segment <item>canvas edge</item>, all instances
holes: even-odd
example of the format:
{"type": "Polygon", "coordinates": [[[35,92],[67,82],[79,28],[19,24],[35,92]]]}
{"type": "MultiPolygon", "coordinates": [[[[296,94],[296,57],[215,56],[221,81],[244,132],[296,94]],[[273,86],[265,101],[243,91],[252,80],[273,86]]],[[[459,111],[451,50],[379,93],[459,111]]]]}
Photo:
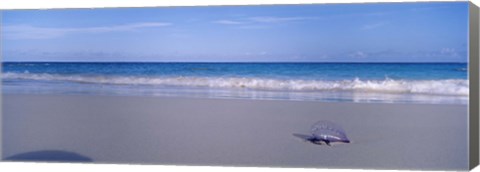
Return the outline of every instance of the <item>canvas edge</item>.
{"type": "Polygon", "coordinates": [[[307,2],[309,1],[302,2],[288,1],[284,2],[280,1],[276,2],[266,2],[246,3],[207,3],[209,4],[201,3],[189,3],[185,4],[181,3],[175,3],[164,5],[142,5],[144,6],[126,5],[121,4],[114,6],[110,6],[105,4],[98,6],[94,4],[89,4],[87,5],[83,4],[59,7],[54,6],[52,7],[42,7],[44,6],[35,7],[7,8],[0,6],[0,10],[6,11],[33,10],[55,10],[96,9],[111,9],[134,8],[166,8],[189,7],[223,7],[262,6],[282,6],[286,5],[290,6],[313,5],[323,5],[362,4],[394,4],[417,3],[467,3],[471,0],[416,0],[412,1],[396,0],[390,0],[386,1],[382,0],[375,0],[371,1],[367,0],[363,1],[334,1],[329,1],[307,2]]]}
{"type": "MultiPolygon", "coordinates": [[[[479,157],[480,151],[479,147],[480,137],[480,131],[479,124],[480,120],[479,116],[480,112],[480,90],[479,92],[480,84],[480,58],[479,30],[480,24],[479,22],[480,18],[479,7],[470,1],[469,4],[469,31],[468,35],[469,41],[469,51],[468,49],[469,57],[469,87],[470,91],[469,104],[469,116],[468,120],[469,139],[468,143],[469,169],[471,170],[479,165],[479,157]]],[[[0,162],[4,161],[3,150],[3,96],[0,97],[0,162]]],[[[0,38],[0,64],[3,60],[3,43],[0,38]]],[[[0,9],[0,22],[1,24],[3,19],[2,12],[13,9],[0,9]]],[[[258,4],[261,5],[279,5],[277,4],[258,4]]],[[[2,90],[1,88],[2,84],[0,84],[0,95],[1,95],[2,90]]],[[[421,2],[436,2],[434,1],[418,1],[421,2]]],[[[298,4],[282,4],[285,5],[300,5],[298,4]]],[[[398,3],[410,3],[408,2],[395,2],[398,3]]],[[[28,9],[15,9],[18,10],[30,10],[28,9]]],[[[394,2],[382,2],[385,3],[396,3],[394,2]]],[[[321,4],[332,4],[330,3],[318,3],[321,4]]],[[[109,7],[112,8],[123,8],[121,7],[109,7]]],[[[2,65],[0,65],[0,72],[2,68],[2,65]]],[[[146,7],[139,7],[142,8],[149,8],[148,6],[146,7]]],[[[164,6],[168,8],[173,6],[164,6]]],[[[417,2],[409,2],[413,4],[417,2]]],[[[70,7],[65,9],[71,9],[70,7]]],[[[0,33],[2,28],[0,27],[0,33]]]]}
{"type": "Polygon", "coordinates": [[[479,59],[479,8],[471,2],[469,4],[469,64],[469,86],[470,90],[469,107],[469,123],[468,121],[469,129],[469,169],[471,170],[476,167],[479,163],[479,111],[479,96],[480,98],[479,89],[479,70],[480,66],[479,59]]]}

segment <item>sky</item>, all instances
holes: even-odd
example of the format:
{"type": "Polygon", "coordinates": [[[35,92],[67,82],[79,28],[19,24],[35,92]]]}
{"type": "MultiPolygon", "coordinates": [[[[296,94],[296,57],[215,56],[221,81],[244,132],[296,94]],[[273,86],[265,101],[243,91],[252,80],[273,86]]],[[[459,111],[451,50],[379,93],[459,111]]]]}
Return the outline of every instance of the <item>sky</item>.
{"type": "Polygon", "coordinates": [[[468,2],[432,2],[428,3],[389,3],[343,4],[289,5],[238,6],[128,8],[32,10],[9,10],[1,11],[1,41],[3,61],[57,61],[104,62],[108,61],[123,62],[466,62],[468,58],[468,2]]]}

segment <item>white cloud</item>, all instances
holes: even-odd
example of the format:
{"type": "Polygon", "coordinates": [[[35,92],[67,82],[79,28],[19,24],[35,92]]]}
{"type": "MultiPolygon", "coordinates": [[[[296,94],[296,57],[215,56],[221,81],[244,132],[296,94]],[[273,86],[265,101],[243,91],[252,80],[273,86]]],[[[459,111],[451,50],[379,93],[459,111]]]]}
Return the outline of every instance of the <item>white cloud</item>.
{"type": "Polygon", "coordinates": [[[233,20],[216,20],[218,21],[213,21],[213,23],[222,24],[229,25],[233,25],[244,24],[244,22],[237,21],[233,20]]]}
{"type": "Polygon", "coordinates": [[[283,17],[263,16],[255,16],[257,17],[252,17],[237,19],[236,20],[228,19],[218,20],[212,21],[212,23],[228,25],[244,25],[242,26],[250,25],[254,25],[270,23],[284,23],[298,21],[311,20],[316,19],[318,18],[312,17],[283,17]]]}
{"type": "Polygon", "coordinates": [[[458,51],[457,53],[456,49],[452,48],[443,48],[440,50],[440,54],[443,55],[452,56],[454,57],[459,56],[458,51]]]}
{"type": "Polygon", "coordinates": [[[418,11],[416,12],[420,11],[424,11],[437,10],[451,7],[449,6],[436,6],[432,7],[423,7],[411,8],[410,11],[418,11]]]}
{"type": "Polygon", "coordinates": [[[242,25],[236,28],[245,29],[264,29],[269,27],[265,25],[251,24],[253,25],[242,25]]]}
{"type": "Polygon", "coordinates": [[[443,48],[439,51],[443,54],[451,53],[455,52],[455,49],[454,48],[443,48]]]}
{"type": "Polygon", "coordinates": [[[254,17],[248,18],[249,20],[253,22],[266,23],[276,23],[287,22],[298,21],[314,19],[315,18],[307,17],[278,17],[264,16],[262,17],[254,17]]]}
{"type": "Polygon", "coordinates": [[[357,52],[350,53],[349,56],[353,58],[364,58],[368,56],[367,53],[366,53],[362,51],[355,51],[357,52]]]}
{"type": "Polygon", "coordinates": [[[138,29],[152,27],[162,27],[171,25],[171,23],[155,22],[147,22],[143,23],[135,23],[122,25],[106,26],[94,27],[72,28],[63,28],[43,27],[39,27],[27,25],[16,25],[4,26],[2,31],[6,39],[46,39],[60,37],[68,34],[79,33],[98,33],[109,32],[128,31],[132,31],[138,29]]]}

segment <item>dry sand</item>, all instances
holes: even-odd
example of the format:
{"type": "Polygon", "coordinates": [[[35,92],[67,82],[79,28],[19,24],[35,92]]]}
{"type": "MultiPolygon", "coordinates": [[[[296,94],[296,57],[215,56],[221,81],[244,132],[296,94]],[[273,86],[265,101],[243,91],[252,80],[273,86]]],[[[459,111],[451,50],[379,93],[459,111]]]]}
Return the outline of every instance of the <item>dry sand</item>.
{"type": "MultiPolygon", "coordinates": [[[[50,155],[54,151],[65,152],[77,155],[97,163],[129,163],[152,164],[199,165],[245,166],[309,167],[332,168],[398,169],[466,170],[468,165],[467,132],[467,105],[380,104],[304,102],[299,101],[244,100],[154,97],[71,95],[23,95],[5,94],[3,98],[3,156],[7,160],[31,155],[38,151],[50,155]],[[293,133],[308,133],[310,126],[318,120],[330,120],[342,126],[353,143],[331,146],[323,146],[306,143],[292,136],[293,133]]],[[[75,160],[75,156],[63,156],[67,160],[75,160]]]]}

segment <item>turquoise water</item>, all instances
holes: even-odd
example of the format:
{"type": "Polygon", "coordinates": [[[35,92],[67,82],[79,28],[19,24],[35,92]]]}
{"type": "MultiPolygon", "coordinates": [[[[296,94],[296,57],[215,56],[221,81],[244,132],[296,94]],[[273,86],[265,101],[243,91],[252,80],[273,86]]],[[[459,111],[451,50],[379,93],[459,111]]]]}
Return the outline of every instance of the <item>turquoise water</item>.
{"type": "Polygon", "coordinates": [[[164,96],[227,98],[258,99],[301,100],[318,101],[365,102],[404,103],[455,103],[466,104],[468,100],[468,72],[466,63],[81,63],[23,62],[15,63],[6,61],[3,65],[2,85],[4,93],[47,94],[89,94],[112,95],[164,96]]]}

